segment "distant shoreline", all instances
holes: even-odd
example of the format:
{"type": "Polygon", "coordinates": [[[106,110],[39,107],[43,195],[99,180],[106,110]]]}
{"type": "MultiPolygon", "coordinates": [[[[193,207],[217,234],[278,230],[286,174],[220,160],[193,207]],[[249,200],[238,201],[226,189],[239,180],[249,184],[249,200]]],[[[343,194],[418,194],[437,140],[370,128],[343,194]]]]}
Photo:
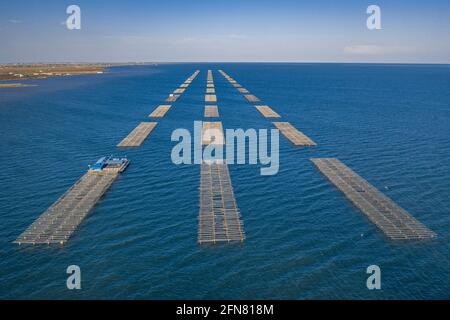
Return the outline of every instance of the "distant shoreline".
{"type": "Polygon", "coordinates": [[[36,85],[30,84],[16,83],[0,83],[0,88],[14,88],[23,87],[27,87],[38,86],[36,85]]]}
{"type": "Polygon", "coordinates": [[[131,65],[129,64],[95,63],[82,63],[78,64],[72,63],[42,63],[40,64],[0,64],[0,81],[24,80],[35,79],[39,79],[53,77],[71,76],[76,75],[103,74],[107,67],[131,65]]]}

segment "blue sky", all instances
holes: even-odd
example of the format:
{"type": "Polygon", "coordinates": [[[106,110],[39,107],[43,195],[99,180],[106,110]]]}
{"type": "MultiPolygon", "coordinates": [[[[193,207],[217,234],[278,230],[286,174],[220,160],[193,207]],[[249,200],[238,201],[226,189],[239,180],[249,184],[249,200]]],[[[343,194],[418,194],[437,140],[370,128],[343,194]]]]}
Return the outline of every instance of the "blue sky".
{"type": "Polygon", "coordinates": [[[0,63],[21,62],[107,61],[111,62],[140,61],[178,62],[185,61],[256,61],[323,62],[380,62],[403,63],[450,63],[450,0],[411,1],[370,1],[354,0],[338,1],[328,0],[302,1],[232,0],[224,1],[182,0],[146,1],[54,0],[50,1],[20,0],[9,1],[0,0],[0,63]],[[81,30],[68,30],[65,25],[66,9],[69,4],[79,4],[82,13],[81,30]],[[366,9],[371,3],[381,7],[382,30],[367,30],[366,25],[366,9]]]}

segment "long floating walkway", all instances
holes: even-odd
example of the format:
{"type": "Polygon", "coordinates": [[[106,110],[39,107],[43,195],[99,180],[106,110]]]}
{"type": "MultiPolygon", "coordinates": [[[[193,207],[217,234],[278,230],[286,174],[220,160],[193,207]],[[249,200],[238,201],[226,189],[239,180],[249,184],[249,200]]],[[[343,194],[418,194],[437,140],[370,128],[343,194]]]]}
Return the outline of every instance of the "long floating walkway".
{"type": "Polygon", "coordinates": [[[225,140],[223,131],[222,122],[218,121],[216,122],[203,122],[202,129],[202,145],[208,145],[212,144],[217,145],[221,145],[225,144],[225,140]]]}
{"type": "Polygon", "coordinates": [[[184,93],[184,92],[189,86],[192,82],[197,76],[200,72],[201,71],[197,70],[195,72],[182,83],[179,88],[174,91],[175,94],[180,94],[184,93]]]}
{"type": "Polygon", "coordinates": [[[205,106],[204,115],[204,117],[219,117],[218,106],[214,106],[210,105],[212,106],[205,106]]]}
{"type": "Polygon", "coordinates": [[[189,77],[188,77],[182,85],[180,85],[180,88],[187,88],[191,83],[197,76],[200,72],[201,71],[197,70],[189,77]]]}
{"type": "Polygon", "coordinates": [[[280,118],[280,115],[271,109],[269,106],[265,105],[258,105],[254,107],[266,118],[280,118]]]}
{"type": "Polygon", "coordinates": [[[200,199],[200,203],[198,227],[198,242],[201,244],[227,242],[244,241],[245,236],[239,210],[237,206],[230,177],[228,167],[225,161],[222,160],[218,161],[203,161],[201,165],[200,199]]]}
{"type": "Polygon", "coordinates": [[[294,144],[294,145],[299,146],[316,146],[316,143],[313,141],[308,137],[301,132],[299,131],[288,122],[273,122],[273,123],[277,129],[278,128],[284,136],[294,144]]]}
{"type": "Polygon", "coordinates": [[[414,218],[407,212],[353,171],[336,158],[317,158],[311,160],[322,173],[358,208],[387,236],[393,240],[409,240],[435,238],[436,234],[414,218]]]}
{"type": "Polygon", "coordinates": [[[243,94],[245,99],[249,102],[260,102],[261,100],[259,98],[252,94],[250,94],[249,90],[248,90],[236,82],[238,81],[235,80],[227,74],[222,70],[219,70],[219,74],[220,72],[229,82],[231,84],[242,94],[243,94]]]}
{"type": "Polygon", "coordinates": [[[187,80],[188,81],[192,81],[197,77],[200,72],[200,70],[196,70],[187,80]]]}
{"type": "Polygon", "coordinates": [[[75,230],[92,209],[102,196],[109,188],[121,172],[125,169],[129,162],[118,163],[107,166],[101,171],[96,171],[90,170],[80,179],[16,239],[13,243],[22,244],[52,244],[57,243],[62,244],[66,243],[75,230]]]}
{"type": "Polygon", "coordinates": [[[155,122],[141,122],[132,132],[117,145],[117,147],[139,147],[156,126],[158,124],[155,122]]]}
{"type": "Polygon", "coordinates": [[[149,116],[150,117],[156,118],[160,118],[164,117],[167,112],[168,112],[171,107],[171,105],[161,105],[157,107],[149,116]]]}

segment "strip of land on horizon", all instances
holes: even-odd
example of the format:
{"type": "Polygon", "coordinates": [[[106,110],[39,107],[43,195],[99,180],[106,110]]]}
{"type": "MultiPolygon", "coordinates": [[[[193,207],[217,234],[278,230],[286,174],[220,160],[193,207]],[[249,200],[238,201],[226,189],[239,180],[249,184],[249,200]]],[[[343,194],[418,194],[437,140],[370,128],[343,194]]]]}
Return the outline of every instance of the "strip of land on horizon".
{"type": "Polygon", "coordinates": [[[114,63],[43,63],[41,64],[0,64],[0,81],[35,79],[52,77],[77,75],[98,74],[102,74],[106,72],[105,69],[112,66],[127,65],[127,63],[116,64],[114,63]]]}

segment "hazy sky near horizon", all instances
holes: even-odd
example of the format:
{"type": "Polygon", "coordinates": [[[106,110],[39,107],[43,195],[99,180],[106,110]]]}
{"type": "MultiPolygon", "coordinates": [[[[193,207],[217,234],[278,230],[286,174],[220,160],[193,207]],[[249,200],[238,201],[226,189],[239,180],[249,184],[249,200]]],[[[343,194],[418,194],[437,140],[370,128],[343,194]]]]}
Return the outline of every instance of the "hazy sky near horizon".
{"type": "Polygon", "coordinates": [[[195,62],[232,61],[343,62],[439,63],[450,63],[450,0],[373,1],[353,0],[338,1],[328,0],[271,0],[230,0],[226,1],[182,0],[141,1],[135,0],[122,1],[80,0],[67,1],[61,0],[18,0],[12,1],[0,0],[0,63],[19,62],[91,62],[160,61],[175,62],[190,61],[195,62]],[[367,6],[375,3],[381,7],[382,30],[368,30],[366,26],[367,6]],[[81,7],[81,30],[68,30],[65,25],[67,5],[76,4],[81,7]]]}

